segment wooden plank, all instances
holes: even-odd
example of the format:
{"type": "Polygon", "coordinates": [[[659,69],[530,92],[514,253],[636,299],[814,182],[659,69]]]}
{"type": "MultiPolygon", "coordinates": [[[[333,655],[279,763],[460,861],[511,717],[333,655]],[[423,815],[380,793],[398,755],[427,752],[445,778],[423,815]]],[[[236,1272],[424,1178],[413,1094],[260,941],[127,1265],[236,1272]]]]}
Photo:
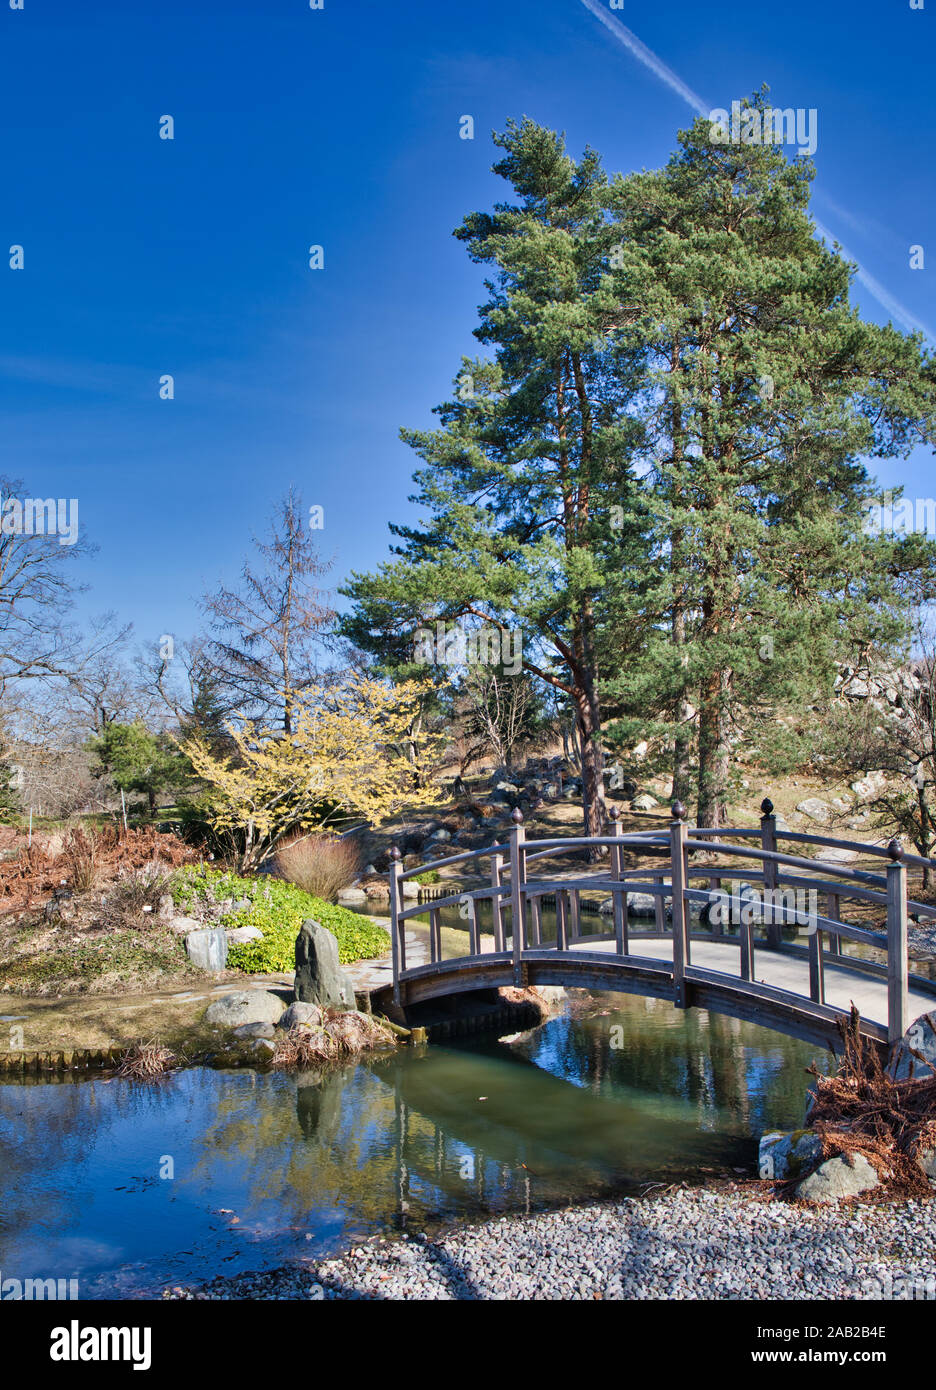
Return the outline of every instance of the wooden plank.
{"type": "Polygon", "coordinates": [[[824,965],[822,946],[822,932],[817,929],[808,936],[810,997],[813,1002],[820,1004],[825,1004],[824,965]]]}
{"type": "Polygon", "coordinates": [[[477,916],[477,901],[473,896],[468,899],[469,943],[469,950],[472,957],[480,955],[481,951],[480,934],[477,916]]]}
{"type": "Polygon", "coordinates": [[[749,982],[753,980],[754,964],[754,947],[753,922],[746,922],[742,920],[739,926],[740,964],[740,976],[743,981],[749,982]]]}
{"type": "MultiPolygon", "coordinates": [[[[662,935],[666,934],[666,924],[665,915],[664,894],[661,892],[654,894],[654,912],[655,928],[658,934],[662,935]]],[[[665,880],[661,874],[654,877],[654,883],[662,886],[665,880]]]]}
{"type": "Polygon", "coordinates": [[[570,908],[568,934],[570,939],[578,939],[581,935],[580,895],[578,888],[573,888],[568,891],[570,908]]]}
{"type": "MultiPolygon", "coordinates": [[[[826,896],[826,915],[829,919],[838,920],[840,916],[840,899],[838,894],[830,891],[826,896]]],[[[841,937],[839,933],[831,933],[829,945],[831,952],[837,955],[841,954],[841,937]]]]}
{"type": "Polygon", "coordinates": [[[557,888],[556,893],[556,941],[555,950],[560,951],[567,949],[567,919],[568,915],[565,891],[561,888],[557,888]]]}
{"type": "Polygon", "coordinates": [[[533,945],[538,946],[541,944],[542,935],[541,924],[541,894],[536,894],[529,897],[529,902],[531,921],[531,936],[533,945]]]}

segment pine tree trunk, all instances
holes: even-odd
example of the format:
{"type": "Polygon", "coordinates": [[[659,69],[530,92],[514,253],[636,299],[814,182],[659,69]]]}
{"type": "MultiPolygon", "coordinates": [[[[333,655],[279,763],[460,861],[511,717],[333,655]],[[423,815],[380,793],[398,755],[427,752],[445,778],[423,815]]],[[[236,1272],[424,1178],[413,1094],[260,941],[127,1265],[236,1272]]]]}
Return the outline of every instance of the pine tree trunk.
{"type": "MultiPolygon", "coordinates": [[[[691,707],[685,686],[680,691],[676,706],[676,729],[674,747],[672,799],[688,805],[691,795],[691,734],[689,728],[691,707]]],[[[685,537],[682,527],[674,527],[671,544],[670,565],[674,586],[671,632],[673,645],[679,654],[686,645],[685,537]]],[[[670,414],[672,465],[674,470],[673,493],[673,508],[682,504],[682,492],[679,482],[684,446],[684,430],[678,394],[674,392],[671,399],[670,414]]],[[[681,343],[675,338],[671,348],[669,369],[674,379],[679,376],[681,360],[681,343]]],[[[688,659],[684,652],[680,658],[681,669],[686,669],[688,659]]]]}
{"type": "MultiPolygon", "coordinates": [[[[691,746],[691,736],[689,728],[691,705],[684,690],[680,693],[676,709],[676,730],[674,746],[672,799],[688,805],[691,794],[691,773],[690,768],[691,746]]],[[[672,628],[673,643],[677,650],[685,646],[685,617],[681,602],[674,608],[672,628]]]]}
{"type": "Polygon", "coordinates": [[[691,738],[687,730],[691,705],[684,699],[679,702],[677,717],[679,725],[675,740],[673,766],[672,800],[678,800],[687,806],[691,795],[691,738]]]}
{"type": "MultiPolygon", "coordinates": [[[[578,730],[580,738],[583,793],[583,811],[584,833],[586,837],[602,836],[605,829],[605,810],[603,781],[604,755],[600,740],[600,720],[597,700],[594,694],[581,690],[576,690],[575,697],[578,730]]],[[[600,858],[600,848],[589,853],[589,860],[600,858]]]]}
{"type": "Polygon", "coordinates": [[[702,698],[698,720],[698,825],[716,828],[727,825],[727,787],[733,749],[730,745],[729,696],[732,674],[729,670],[713,671],[702,686],[702,698]]]}
{"type": "Polygon", "coordinates": [[[729,705],[731,670],[724,669],[713,672],[703,683],[699,717],[699,773],[697,822],[700,827],[719,828],[727,824],[727,800],[731,751],[729,705]]]}

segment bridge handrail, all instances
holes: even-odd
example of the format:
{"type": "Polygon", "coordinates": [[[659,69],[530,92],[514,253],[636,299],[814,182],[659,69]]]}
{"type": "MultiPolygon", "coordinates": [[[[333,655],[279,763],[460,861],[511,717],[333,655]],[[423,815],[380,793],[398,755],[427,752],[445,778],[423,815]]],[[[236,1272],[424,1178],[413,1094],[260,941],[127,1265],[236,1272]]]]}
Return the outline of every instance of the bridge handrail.
{"type": "Polygon", "coordinates": [[[430,869],[436,869],[445,867],[471,859],[477,859],[497,853],[504,854],[509,852],[509,844],[496,844],[483,848],[461,852],[455,855],[418,865],[408,870],[403,870],[399,875],[400,881],[408,880],[430,869]]]}
{"type": "Polygon", "coordinates": [[[753,850],[738,846],[733,847],[718,841],[707,844],[703,842],[694,842],[691,836],[686,839],[687,848],[705,848],[721,853],[729,853],[737,857],[751,858],[761,861],[826,872],[833,876],[839,876],[859,881],[886,882],[885,876],[873,875],[865,871],[851,869],[844,865],[830,864],[821,860],[789,855],[779,852],[762,849],[753,850]]]}
{"type": "MultiPolygon", "coordinates": [[[[859,841],[843,840],[811,833],[777,830],[775,836],[806,843],[812,843],[829,847],[844,848],[872,856],[889,857],[889,845],[874,845],[859,841]]],[[[927,858],[905,850],[902,857],[905,863],[925,868],[936,868],[936,858],[927,858]]]]}

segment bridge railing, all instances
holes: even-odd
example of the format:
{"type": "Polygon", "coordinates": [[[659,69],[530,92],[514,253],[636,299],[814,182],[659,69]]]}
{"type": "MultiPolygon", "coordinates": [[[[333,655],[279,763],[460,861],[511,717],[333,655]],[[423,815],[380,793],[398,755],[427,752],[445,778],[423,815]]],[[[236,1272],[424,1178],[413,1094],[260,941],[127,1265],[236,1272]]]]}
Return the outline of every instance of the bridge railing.
{"type": "MultiPolygon", "coordinates": [[[[908,899],[907,864],[936,867],[936,861],[905,853],[895,840],[885,847],[778,829],[771,802],[764,800],[760,828],[689,828],[682,805],[675,803],[670,827],[624,834],[616,807],[610,809],[610,835],[594,837],[564,837],[527,841],[521,813],[515,810],[508,842],[433,860],[433,868],[467,864],[478,871],[487,860],[486,885],[407,907],[402,885],[425,870],[424,864],[405,870],[396,847],[391,853],[390,874],[394,995],[399,1003],[404,982],[415,975],[406,960],[406,924],[429,914],[429,969],[442,963],[441,913],[456,904],[467,916],[467,952],[458,959],[469,962],[495,958],[512,964],[514,983],[522,983],[524,958],[549,950],[562,951],[614,942],[614,956],[639,962],[638,941],[666,936],[672,938],[672,989],[675,1006],[688,1007],[687,979],[694,940],[728,940],[723,919],[724,883],[747,886],[749,895],[731,925],[738,926],[739,978],[754,985],[756,949],[807,957],[810,1003],[825,1007],[825,966],[846,965],[887,982],[887,1037],[901,1037],[909,1022],[908,914],[936,919],[936,906],[908,899]],[[605,856],[607,864],[584,874],[530,878],[529,868],[555,857],[582,849],[605,856]],[[885,860],[882,873],[783,851],[777,840],[847,851],[885,860]],[[611,896],[610,931],[585,932],[581,921],[582,894],[597,892],[611,896]],[[843,901],[881,907],[885,918],[883,931],[848,921],[842,917],[843,901]],[[653,930],[632,929],[627,900],[637,892],[653,897],[653,930]],[[556,940],[543,940],[542,902],[555,899],[556,940]],[[885,956],[883,963],[844,954],[842,941],[874,948],[885,956]],[[826,911],[811,910],[805,922],[795,893],[822,894],[826,911]],[[809,925],[807,947],[783,940],[784,927],[809,925]],[[490,947],[482,940],[477,906],[491,903],[490,947]],[[660,861],[645,869],[625,868],[624,854],[660,861]],[[693,905],[700,908],[705,931],[693,930],[693,905]],[[751,902],[754,883],[763,888],[763,902],[751,902]],[[692,879],[708,879],[708,888],[693,887],[692,879]],[[707,862],[693,865],[692,856],[702,854],[707,862]],[[764,937],[755,936],[756,926],[764,927],[764,937]]],[[[914,985],[936,994],[930,981],[914,979],[914,985]]]]}

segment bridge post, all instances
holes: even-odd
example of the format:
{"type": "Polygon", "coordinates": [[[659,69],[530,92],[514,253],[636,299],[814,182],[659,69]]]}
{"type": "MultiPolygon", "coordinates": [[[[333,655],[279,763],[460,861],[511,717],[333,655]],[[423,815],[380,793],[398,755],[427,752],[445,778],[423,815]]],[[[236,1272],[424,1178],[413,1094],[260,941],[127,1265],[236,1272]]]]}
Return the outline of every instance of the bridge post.
{"type": "Polygon", "coordinates": [[[400,974],[405,965],[405,950],[400,936],[402,924],[398,920],[402,905],[400,877],[403,871],[401,852],[395,844],[390,851],[389,873],[390,891],[392,971],[393,977],[393,998],[396,1005],[401,1005],[401,995],[400,974]]]}
{"type": "Polygon", "coordinates": [[[892,861],[887,867],[887,915],[888,1039],[892,1044],[903,1036],[908,1026],[908,925],[907,902],[907,870],[903,860],[904,852],[898,840],[894,839],[889,844],[888,851],[892,861]]]}
{"type": "Polygon", "coordinates": [[[522,812],[517,807],[512,814],[513,823],[510,835],[512,952],[515,986],[522,985],[521,961],[524,939],[526,897],[522,890],[525,880],[525,858],[523,850],[525,835],[522,812]]]}
{"type": "MultiPolygon", "coordinates": [[[[761,802],[761,847],[765,852],[775,853],[777,849],[776,828],[776,818],[773,804],[768,797],[761,802]]],[[[778,921],[772,906],[765,914],[767,946],[776,950],[782,943],[782,922],[778,921]]],[[[763,881],[764,895],[763,902],[767,902],[769,892],[772,900],[772,892],[777,886],[778,873],[776,861],[764,859],[763,864],[763,881]]]]}
{"type": "MultiPolygon", "coordinates": [[[[495,892],[492,896],[492,926],[495,951],[500,952],[505,949],[501,895],[495,892]]],[[[500,888],[503,863],[503,856],[499,853],[493,852],[491,856],[491,886],[496,889],[500,888]]]]}
{"type": "Polygon", "coordinates": [[[687,878],[687,827],[685,823],[686,807],[678,800],[672,804],[673,819],[670,828],[671,871],[673,934],[673,969],[674,1007],[684,1009],[688,1006],[685,981],[685,969],[689,959],[688,920],[685,893],[687,878]]]}
{"type": "MultiPolygon", "coordinates": [[[[612,895],[615,938],[615,949],[618,954],[628,954],[627,917],[627,895],[613,891],[612,895]]],[[[611,852],[611,878],[616,881],[621,881],[623,874],[623,861],[622,850],[619,845],[613,845],[611,852]]],[[[620,811],[617,805],[612,805],[609,811],[609,817],[611,824],[611,834],[616,838],[623,835],[623,827],[620,822],[620,811]]]]}

